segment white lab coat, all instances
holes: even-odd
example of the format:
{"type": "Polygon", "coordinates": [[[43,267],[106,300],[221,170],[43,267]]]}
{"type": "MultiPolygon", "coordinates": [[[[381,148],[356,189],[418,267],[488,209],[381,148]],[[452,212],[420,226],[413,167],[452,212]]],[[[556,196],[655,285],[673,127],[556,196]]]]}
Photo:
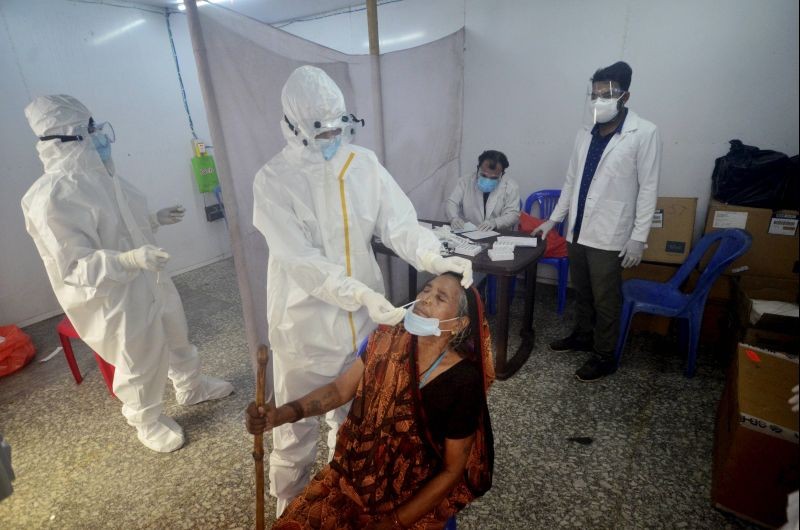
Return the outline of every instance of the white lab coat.
{"type": "MultiPolygon", "coordinates": [[[[56,297],[81,338],[106,361],[115,366],[113,390],[123,404],[122,411],[129,424],[136,426],[150,424],[158,419],[162,410],[162,397],[168,373],[178,391],[186,391],[200,383],[199,361],[195,347],[189,343],[184,311],[177,291],[165,272],[160,274],[160,282],[156,283],[156,273],[122,268],[118,258],[120,253],[155,242],[145,196],[117,175],[110,175],[88,137],[82,141],[62,142],[58,140],[39,141],[37,147],[45,172],[28,190],[21,202],[27,229],[38,249],[56,297]],[[126,215],[137,226],[128,226],[124,219],[126,215]]],[[[70,96],[39,97],[25,110],[34,133],[40,136],[51,134],[72,134],[64,129],[89,121],[89,111],[70,96]]]]}
{"type": "MultiPolygon", "coordinates": [[[[337,378],[355,359],[357,345],[376,327],[358,298],[366,290],[384,293],[383,278],[371,247],[372,235],[379,236],[384,244],[417,269],[422,269],[423,257],[432,252],[438,253],[440,244],[434,233],[420,226],[413,205],[371,150],[353,145],[342,145],[331,161],[325,161],[319,153],[301,141],[313,139],[313,129],[294,133],[284,120],[280,124],[288,144],[255,175],[253,224],[266,238],[270,257],[267,269],[267,314],[274,367],[274,392],[277,406],[287,403],[337,378]]],[[[307,484],[315,458],[318,426],[315,420],[309,418],[273,429],[274,449],[270,456],[270,493],[279,499],[278,511],[307,484]]],[[[344,100],[337,86],[320,69],[303,66],[289,77],[283,92],[283,109],[295,128],[344,114],[344,100]]],[[[348,405],[325,415],[331,429],[327,442],[332,456],[338,426],[347,414],[348,405]]]]}
{"type": "Polygon", "coordinates": [[[446,204],[448,220],[452,220],[457,217],[470,222],[478,226],[485,220],[494,220],[497,224],[497,228],[506,229],[515,229],[519,222],[520,209],[519,204],[520,199],[518,184],[508,176],[502,176],[498,186],[490,193],[484,209],[484,192],[477,187],[477,172],[473,171],[459,179],[446,204]]]}
{"type": "MultiPolygon", "coordinates": [[[[619,251],[629,239],[646,243],[657,200],[662,145],[657,127],[629,109],[622,130],[611,138],[602,155],[587,195],[583,220],[578,243],[597,249],[619,251]]],[[[591,139],[591,127],[587,126],[578,133],[560,198],[549,219],[560,223],[569,213],[569,225],[567,241],[573,242],[573,228],[575,223],[581,179],[591,139]]]]}

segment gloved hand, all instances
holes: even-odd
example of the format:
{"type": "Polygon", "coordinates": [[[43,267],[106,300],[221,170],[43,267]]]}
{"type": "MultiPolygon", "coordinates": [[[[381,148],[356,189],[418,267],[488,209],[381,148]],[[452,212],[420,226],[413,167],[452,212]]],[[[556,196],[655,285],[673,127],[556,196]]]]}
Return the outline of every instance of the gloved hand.
{"type": "Polygon", "coordinates": [[[156,272],[163,270],[171,256],[164,250],[148,244],[133,250],[119,254],[118,258],[122,266],[127,269],[132,271],[141,269],[156,272]]]}
{"type": "Polygon", "coordinates": [[[402,321],[406,313],[406,309],[393,306],[385,297],[374,291],[369,290],[360,295],[360,301],[367,309],[370,317],[375,323],[393,326],[402,321]]]}
{"type": "Polygon", "coordinates": [[[182,220],[185,214],[185,209],[180,205],[177,205],[159,210],[156,214],[159,225],[166,225],[178,223],[182,220]]]}
{"type": "Polygon", "coordinates": [[[449,257],[445,258],[437,253],[431,252],[422,257],[421,264],[424,270],[438,275],[447,272],[453,272],[462,275],[461,285],[465,288],[471,287],[473,279],[472,265],[470,261],[459,257],[449,257]]]}
{"type": "Polygon", "coordinates": [[[451,229],[455,230],[459,230],[463,229],[465,225],[465,221],[459,217],[455,217],[450,223],[451,229]]]}
{"type": "Polygon", "coordinates": [[[495,229],[496,225],[495,221],[491,220],[485,220],[479,225],[478,230],[483,231],[490,231],[495,229]]]}
{"type": "Polygon", "coordinates": [[[542,241],[546,239],[548,233],[554,228],[556,223],[550,220],[547,220],[534,229],[531,235],[534,236],[541,234],[542,241]]]}
{"type": "Polygon", "coordinates": [[[630,239],[624,246],[618,256],[622,258],[622,268],[629,268],[638,265],[641,261],[645,244],[642,242],[630,239]]]}
{"type": "Polygon", "coordinates": [[[793,394],[791,398],[787,401],[791,406],[791,410],[796,413],[799,409],[800,399],[798,392],[800,390],[800,386],[796,385],[792,390],[793,394]]]}

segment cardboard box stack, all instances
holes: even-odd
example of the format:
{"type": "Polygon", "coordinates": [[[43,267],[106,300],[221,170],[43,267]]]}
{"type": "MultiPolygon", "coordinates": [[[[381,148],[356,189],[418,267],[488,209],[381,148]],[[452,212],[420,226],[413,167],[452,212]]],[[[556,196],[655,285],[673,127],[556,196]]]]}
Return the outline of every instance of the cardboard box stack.
{"type": "Polygon", "coordinates": [[[779,526],[786,522],[785,511],[787,495],[798,488],[798,415],[792,412],[786,402],[794,385],[798,384],[798,361],[796,357],[740,343],[717,414],[712,481],[712,500],[716,507],[733,513],[739,517],[772,527],[779,526]]]}
{"type": "Polygon", "coordinates": [[[798,212],[774,212],[768,209],[742,207],[711,201],[704,231],[726,228],[743,228],[751,234],[753,241],[750,251],[735,262],[723,278],[729,283],[731,295],[730,306],[735,312],[738,342],[717,414],[712,487],[712,501],[715,506],[766,526],[779,526],[785,522],[786,495],[800,487],[798,423],[798,415],[791,412],[787,403],[792,387],[798,383],[798,349],[800,345],[800,321],[796,307],[780,315],[755,310],[764,304],[757,301],[798,303],[798,212]]]}
{"type": "Polygon", "coordinates": [[[691,250],[697,203],[697,198],[658,197],[656,208],[647,243],[643,256],[643,261],[670,264],[679,264],[683,263],[691,250]]]}

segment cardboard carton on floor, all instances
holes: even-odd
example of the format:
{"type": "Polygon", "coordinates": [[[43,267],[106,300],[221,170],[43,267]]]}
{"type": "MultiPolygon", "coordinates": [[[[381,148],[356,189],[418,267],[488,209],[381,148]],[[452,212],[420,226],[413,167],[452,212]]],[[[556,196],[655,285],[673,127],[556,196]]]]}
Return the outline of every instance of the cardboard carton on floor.
{"type": "MultiPolygon", "coordinates": [[[[743,228],[752,235],[752,245],[748,252],[735,261],[728,271],[736,271],[744,268],[743,274],[748,275],[787,278],[797,277],[800,242],[797,211],[784,211],[774,212],[770,209],[746,207],[726,204],[712,200],[709,207],[704,233],[723,228],[743,228]]],[[[708,256],[702,262],[701,269],[708,260],[708,256]]]]}
{"type": "Polygon", "coordinates": [[[697,198],[658,197],[653,222],[650,230],[646,248],[643,255],[643,260],[651,262],[678,264],[683,263],[691,251],[693,233],[697,204],[697,198]]]}
{"type": "Polygon", "coordinates": [[[799,487],[798,451],[798,415],[792,412],[787,402],[793,388],[798,382],[798,357],[739,343],[737,357],[731,368],[717,413],[711,495],[714,506],[746,519],[771,527],[779,526],[785,522],[786,497],[799,487]]]}

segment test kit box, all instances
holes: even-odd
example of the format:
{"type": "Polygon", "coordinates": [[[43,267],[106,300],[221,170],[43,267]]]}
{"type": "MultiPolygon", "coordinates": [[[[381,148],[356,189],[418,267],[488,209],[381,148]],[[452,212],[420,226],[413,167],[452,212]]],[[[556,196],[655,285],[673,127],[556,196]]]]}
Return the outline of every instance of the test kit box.
{"type": "Polygon", "coordinates": [[[799,487],[798,471],[798,414],[792,412],[787,401],[792,394],[791,390],[798,382],[798,363],[797,356],[739,343],[737,350],[737,358],[731,366],[723,395],[717,411],[711,495],[714,506],[746,519],[771,527],[781,526],[786,520],[785,513],[787,495],[799,487]]]}
{"type": "MultiPolygon", "coordinates": [[[[734,262],[728,272],[744,269],[742,274],[749,275],[786,278],[797,277],[800,240],[798,233],[798,212],[786,210],[774,212],[770,209],[746,207],[726,204],[712,199],[709,207],[704,234],[722,228],[743,228],[752,235],[752,245],[749,251],[734,262]]],[[[708,255],[702,263],[707,263],[708,255]]]]}
{"type": "Polygon", "coordinates": [[[655,211],[648,238],[647,245],[642,260],[661,263],[682,264],[691,251],[693,233],[697,204],[697,198],[658,197],[655,211]]]}

